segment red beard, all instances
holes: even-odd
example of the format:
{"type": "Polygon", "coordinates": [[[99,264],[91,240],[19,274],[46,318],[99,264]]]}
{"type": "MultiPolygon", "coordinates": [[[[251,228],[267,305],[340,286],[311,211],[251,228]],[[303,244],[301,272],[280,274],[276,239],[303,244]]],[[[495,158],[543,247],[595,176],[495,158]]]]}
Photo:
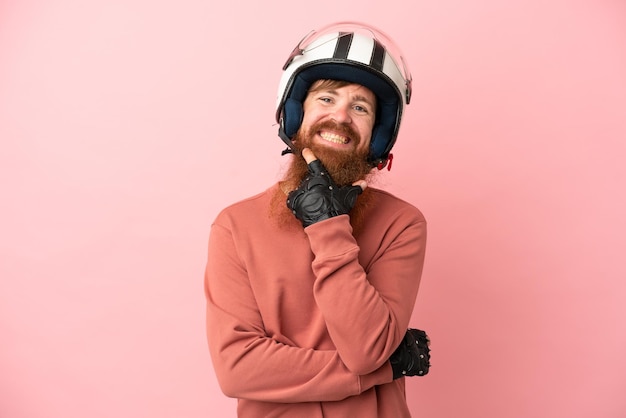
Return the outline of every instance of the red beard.
{"type": "Polygon", "coordinates": [[[352,185],[355,181],[367,178],[372,169],[372,165],[367,161],[368,150],[359,152],[355,151],[361,141],[360,137],[351,127],[330,121],[326,121],[312,126],[308,131],[299,130],[293,140],[295,148],[294,158],[287,174],[287,180],[298,185],[307,173],[308,167],[300,152],[305,148],[310,148],[316,156],[322,163],[338,186],[352,185]],[[352,145],[352,150],[341,150],[316,144],[313,140],[314,135],[321,130],[332,130],[350,138],[352,145]]]}
{"type": "MultiPolygon", "coordinates": [[[[342,133],[350,138],[354,143],[354,150],[360,142],[360,137],[349,127],[342,127],[330,122],[314,125],[308,132],[298,131],[293,140],[295,147],[293,158],[279,189],[273,197],[270,206],[270,216],[274,218],[280,227],[289,227],[299,229],[301,225],[286,206],[286,194],[297,187],[308,173],[308,166],[301,154],[302,149],[309,147],[322,162],[335,182],[339,186],[352,185],[355,181],[363,179],[370,180],[373,168],[371,164],[367,162],[368,150],[359,153],[351,151],[338,150],[331,147],[319,146],[313,143],[312,136],[322,128],[326,128],[342,133]]],[[[366,188],[364,192],[358,197],[355,205],[350,214],[350,222],[353,228],[353,234],[357,235],[363,227],[368,209],[375,203],[370,189],[366,188]]]]}

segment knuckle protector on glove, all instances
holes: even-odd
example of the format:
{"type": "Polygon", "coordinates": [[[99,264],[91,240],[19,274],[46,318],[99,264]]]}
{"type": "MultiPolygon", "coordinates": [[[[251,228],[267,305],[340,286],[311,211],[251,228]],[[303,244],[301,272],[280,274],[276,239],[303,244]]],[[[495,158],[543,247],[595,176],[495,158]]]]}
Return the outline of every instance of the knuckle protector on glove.
{"type": "Polygon", "coordinates": [[[287,206],[302,223],[304,227],[328,218],[349,213],[356,202],[357,196],[363,192],[360,186],[350,186],[338,187],[332,179],[321,162],[317,159],[308,164],[309,175],[302,181],[298,188],[288,194],[287,202],[287,206]]]}
{"type": "Polygon", "coordinates": [[[423,376],[428,374],[430,366],[430,355],[429,340],[427,335],[424,331],[417,329],[408,329],[402,341],[399,346],[393,354],[390,359],[393,371],[393,378],[396,379],[405,376],[423,376]]]}

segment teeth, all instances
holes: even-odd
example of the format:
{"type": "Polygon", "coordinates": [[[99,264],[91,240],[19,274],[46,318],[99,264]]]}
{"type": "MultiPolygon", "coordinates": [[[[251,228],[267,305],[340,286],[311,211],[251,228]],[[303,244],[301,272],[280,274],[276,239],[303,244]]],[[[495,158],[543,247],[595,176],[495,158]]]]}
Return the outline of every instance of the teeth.
{"type": "Polygon", "coordinates": [[[348,142],[348,138],[343,136],[331,133],[324,132],[319,135],[324,139],[328,141],[339,144],[347,144],[348,142]]]}

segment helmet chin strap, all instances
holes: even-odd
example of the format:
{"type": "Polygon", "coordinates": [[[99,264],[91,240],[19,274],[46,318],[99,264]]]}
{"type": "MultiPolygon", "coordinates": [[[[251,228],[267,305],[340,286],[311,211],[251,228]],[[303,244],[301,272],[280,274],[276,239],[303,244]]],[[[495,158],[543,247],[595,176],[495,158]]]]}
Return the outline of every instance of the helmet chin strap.
{"type": "Polygon", "coordinates": [[[278,136],[289,146],[281,152],[281,156],[283,156],[290,153],[294,153],[295,149],[295,147],[293,143],[290,138],[286,135],[284,128],[281,122],[278,132],[278,136]]]}

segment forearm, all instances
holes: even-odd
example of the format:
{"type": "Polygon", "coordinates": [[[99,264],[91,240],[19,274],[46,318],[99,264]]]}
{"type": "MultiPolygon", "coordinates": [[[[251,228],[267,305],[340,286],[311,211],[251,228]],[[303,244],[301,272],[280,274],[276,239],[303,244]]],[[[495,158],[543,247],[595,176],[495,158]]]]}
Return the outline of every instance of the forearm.
{"type": "Polygon", "coordinates": [[[358,394],[378,384],[388,383],[392,380],[391,367],[386,365],[367,375],[361,376],[355,374],[346,367],[335,350],[317,350],[290,346],[263,335],[259,330],[245,329],[246,323],[230,324],[225,321],[226,313],[210,305],[207,311],[207,330],[210,349],[216,374],[220,385],[224,393],[231,397],[285,403],[319,401],[337,401],[358,394]]]}
{"type": "Polygon", "coordinates": [[[348,220],[339,218],[326,221],[326,225],[314,225],[306,229],[315,257],[312,267],[316,276],[314,291],[316,302],[323,314],[331,337],[344,363],[355,373],[368,373],[385,363],[396,348],[406,332],[416,297],[423,264],[425,241],[425,223],[411,223],[400,233],[387,243],[382,243],[380,254],[365,270],[359,262],[359,248],[345,224],[348,220]]]}
{"type": "MultiPolygon", "coordinates": [[[[355,395],[376,385],[391,382],[392,378],[391,366],[387,365],[362,375],[349,370],[331,345],[319,350],[300,345],[287,338],[274,338],[267,331],[269,317],[262,317],[257,300],[258,295],[252,290],[246,267],[239,257],[238,249],[234,242],[228,229],[215,225],[212,229],[209,245],[209,253],[205,276],[205,290],[207,302],[207,336],[215,371],[222,389],[228,396],[266,401],[283,402],[332,401],[355,395]]],[[[282,326],[275,322],[274,327],[282,326]]]]}

